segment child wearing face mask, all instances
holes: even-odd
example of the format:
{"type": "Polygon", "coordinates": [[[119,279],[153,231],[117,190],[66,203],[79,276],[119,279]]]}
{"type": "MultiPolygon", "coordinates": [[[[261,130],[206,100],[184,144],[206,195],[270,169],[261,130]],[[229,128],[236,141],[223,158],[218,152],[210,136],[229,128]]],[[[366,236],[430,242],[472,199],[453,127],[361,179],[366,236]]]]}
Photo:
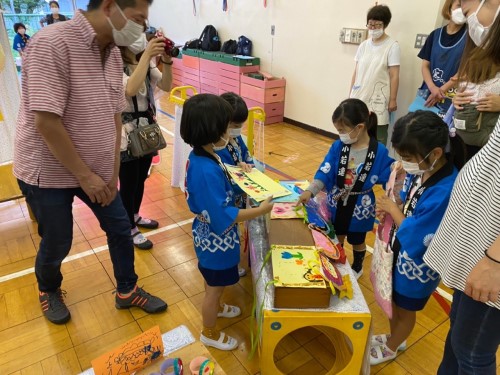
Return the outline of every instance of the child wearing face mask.
{"type": "Polygon", "coordinates": [[[18,52],[22,55],[23,52],[27,45],[30,38],[30,37],[26,32],[26,26],[22,23],[15,23],[13,28],[16,33],[14,37],[13,44],[13,50],[18,52]]]}
{"type": "Polygon", "coordinates": [[[363,262],[366,252],[365,234],[373,229],[375,217],[375,196],[372,188],[377,184],[385,184],[389,178],[391,165],[394,161],[388,154],[387,148],[376,140],[377,116],[373,112],[369,112],[367,105],[359,99],[346,99],[335,110],[332,117],[333,124],[339,134],[340,140],[334,142],[316,174],[312,183],[300,197],[298,203],[305,203],[314,196],[324,189],[327,193],[327,201],[330,209],[332,222],[339,240],[343,245],[345,238],[353,247],[353,257],[352,268],[358,279],[363,272],[363,262]]]}
{"type": "MultiPolygon", "coordinates": [[[[253,166],[253,158],[248,149],[241,135],[242,127],[248,116],[248,109],[244,100],[238,95],[228,91],[220,96],[229,103],[234,111],[228,127],[228,144],[224,147],[213,148],[224,164],[239,166],[246,172],[250,172],[253,166]]],[[[246,195],[238,185],[234,184],[233,188],[235,192],[235,198],[237,207],[244,208],[246,199],[246,195]]],[[[246,271],[244,267],[239,267],[238,272],[241,278],[246,275],[246,271]]]]}
{"type": "Polygon", "coordinates": [[[225,148],[216,151],[219,156],[224,163],[241,167],[245,171],[250,171],[253,165],[253,158],[241,136],[242,127],[248,116],[248,109],[246,104],[240,96],[231,92],[221,94],[221,97],[229,103],[233,109],[233,116],[229,124],[228,130],[229,138],[228,143],[225,148]]]}
{"type": "Polygon", "coordinates": [[[425,264],[423,257],[446,211],[453,186],[458,174],[458,168],[463,166],[465,158],[465,149],[459,137],[450,137],[448,127],[437,114],[429,111],[416,111],[401,118],[396,122],[392,138],[392,145],[402,159],[402,165],[407,174],[401,197],[403,205],[399,206],[387,196],[380,197],[377,202],[377,214],[388,214],[392,216],[394,223],[389,240],[389,245],[394,253],[393,286],[393,315],[390,321],[390,333],[372,336],[370,364],[375,365],[395,358],[399,350],[406,350],[406,340],[413,330],[416,319],[416,312],[422,310],[440,281],[439,275],[425,264]],[[449,145],[451,152],[446,153],[449,145]]]}
{"type": "Polygon", "coordinates": [[[230,176],[220,157],[216,154],[215,149],[226,145],[228,137],[228,125],[232,117],[233,110],[228,102],[218,96],[209,94],[199,94],[188,99],[184,104],[180,127],[180,135],[185,142],[193,147],[188,160],[186,170],[186,198],[190,209],[195,215],[192,228],[194,245],[198,261],[198,267],[205,281],[205,294],[202,306],[203,328],[200,339],[203,344],[223,350],[234,350],[238,345],[237,340],[216,329],[217,318],[231,318],[241,315],[240,307],[221,304],[221,298],[225,287],[237,283],[239,279],[238,268],[240,257],[240,243],[237,228],[237,223],[255,218],[272,211],[271,196],[257,207],[246,209],[237,208],[230,176]]]}
{"type": "Polygon", "coordinates": [[[44,28],[45,24],[49,25],[60,22],[67,21],[68,19],[67,17],[61,14],[59,14],[60,9],[59,4],[58,2],[53,0],[49,2],[51,13],[47,15],[43,18],[40,21],[40,26],[44,28]]]}

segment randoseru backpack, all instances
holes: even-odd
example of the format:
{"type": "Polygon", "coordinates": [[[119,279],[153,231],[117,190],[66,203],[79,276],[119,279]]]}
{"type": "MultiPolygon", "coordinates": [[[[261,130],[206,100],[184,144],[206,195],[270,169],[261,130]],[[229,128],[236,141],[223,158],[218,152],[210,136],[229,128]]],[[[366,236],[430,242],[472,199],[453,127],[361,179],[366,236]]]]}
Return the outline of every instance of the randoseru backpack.
{"type": "Polygon", "coordinates": [[[252,41],[243,35],[238,38],[237,49],[236,54],[239,55],[247,56],[251,56],[252,50],[252,41]]]}
{"type": "Polygon", "coordinates": [[[207,25],[204,29],[200,37],[200,45],[202,50],[209,51],[220,51],[221,47],[221,43],[217,31],[213,25],[207,25]]]}

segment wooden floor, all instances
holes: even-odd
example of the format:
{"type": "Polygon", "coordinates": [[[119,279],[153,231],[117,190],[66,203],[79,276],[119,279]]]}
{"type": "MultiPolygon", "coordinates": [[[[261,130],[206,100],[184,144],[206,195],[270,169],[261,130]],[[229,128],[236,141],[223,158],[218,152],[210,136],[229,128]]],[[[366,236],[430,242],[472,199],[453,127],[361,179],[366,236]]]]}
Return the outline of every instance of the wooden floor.
{"type": "MultiPolygon", "coordinates": [[[[67,303],[72,315],[71,322],[61,326],[50,324],[43,318],[38,302],[36,281],[33,272],[34,260],[40,238],[37,234],[36,224],[30,221],[24,199],[0,203],[0,374],[76,374],[90,367],[90,360],[156,324],[163,333],[184,323],[197,338],[201,328],[201,306],[203,295],[203,280],[198,270],[188,221],[192,218],[181,190],[170,187],[170,175],[172,147],[168,147],[162,154],[162,163],[154,169],[148,181],[141,213],[160,222],[160,229],[153,232],[149,237],[154,243],[152,251],[136,251],[136,270],[145,289],[166,299],[169,304],[168,312],[157,315],[148,315],[137,309],[126,311],[115,309],[113,291],[115,286],[109,254],[103,247],[106,243],[104,235],[91,211],[79,201],[74,204],[74,239],[70,260],[64,263],[62,269],[64,276],[63,289],[67,291],[67,303]]],[[[265,162],[276,170],[270,176],[278,178],[310,179],[329,148],[332,140],[286,124],[266,126],[265,162]]],[[[409,340],[409,348],[393,362],[372,368],[372,374],[435,374],[442,354],[448,321],[444,308],[432,297],[425,310],[418,314],[417,325],[409,340]]],[[[225,298],[242,307],[242,317],[220,320],[219,325],[241,342],[237,351],[229,352],[210,351],[228,375],[259,374],[258,356],[248,360],[250,344],[249,330],[252,301],[252,279],[248,276],[242,278],[237,285],[227,288],[225,298]]],[[[319,332],[312,329],[304,329],[287,336],[275,353],[279,368],[290,374],[326,373],[335,359],[331,346],[319,332]]],[[[388,332],[388,322],[374,300],[369,277],[370,256],[366,257],[364,274],[359,281],[373,315],[374,333],[388,332]]],[[[172,117],[160,113],[160,123],[171,132],[173,128],[172,117]]],[[[161,108],[173,114],[173,107],[162,97],[161,108]]],[[[166,141],[173,143],[170,134],[166,141]]]]}

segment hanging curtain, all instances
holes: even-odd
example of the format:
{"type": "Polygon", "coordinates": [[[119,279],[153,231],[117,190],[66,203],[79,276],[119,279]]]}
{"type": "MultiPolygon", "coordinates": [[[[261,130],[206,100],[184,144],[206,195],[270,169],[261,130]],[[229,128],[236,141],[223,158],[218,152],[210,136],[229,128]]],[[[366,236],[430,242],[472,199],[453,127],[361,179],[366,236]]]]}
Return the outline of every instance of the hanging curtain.
{"type": "Polygon", "coordinates": [[[3,68],[0,72],[0,109],[2,120],[0,120],[0,165],[11,162],[13,158],[13,152],[16,120],[20,103],[20,89],[17,71],[12,54],[11,46],[8,38],[4,20],[3,14],[0,10],[0,46],[5,56],[5,63],[3,68]]]}

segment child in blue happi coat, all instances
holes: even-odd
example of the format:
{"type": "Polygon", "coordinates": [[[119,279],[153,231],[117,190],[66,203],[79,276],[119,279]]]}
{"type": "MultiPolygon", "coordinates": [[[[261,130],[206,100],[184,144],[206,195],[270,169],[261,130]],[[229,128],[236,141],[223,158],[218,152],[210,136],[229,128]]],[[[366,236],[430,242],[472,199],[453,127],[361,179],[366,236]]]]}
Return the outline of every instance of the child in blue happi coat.
{"type": "MultiPolygon", "coordinates": [[[[244,100],[238,95],[232,92],[227,92],[219,95],[231,105],[233,112],[228,128],[229,141],[226,147],[222,147],[213,148],[223,163],[241,167],[243,171],[250,172],[253,166],[253,158],[248,149],[241,135],[243,125],[248,117],[248,109],[244,100]]],[[[244,208],[246,199],[246,195],[243,191],[237,184],[233,184],[233,188],[235,195],[236,206],[240,208],[244,208]]],[[[246,275],[246,271],[244,267],[239,267],[238,272],[241,278],[246,275]]]]}
{"type": "Polygon", "coordinates": [[[244,122],[247,121],[248,115],[248,109],[244,100],[238,95],[229,91],[220,96],[229,103],[234,111],[228,127],[229,141],[226,147],[220,149],[216,149],[216,152],[224,163],[241,167],[245,171],[250,171],[253,166],[253,158],[248,149],[241,135],[244,122]]]}
{"type": "Polygon", "coordinates": [[[187,100],[184,104],[180,128],[180,134],[183,140],[194,148],[187,161],[186,174],[186,197],[190,210],[196,215],[192,228],[194,245],[198,261],[198,267],[205,281],[205,294],[202,306],[203,328],[200,339],[205,345],[224,350],[234,350],[239,343],[235,339],[216,329],[217,317],[233,318],[241,314],[240,307],[222,304],[220,300],[225,287],[237,283],[239,279],[238,266],[240,259],[240,242],[237,229],[237,223],[255,218],[272,210],[271,196],[258,207],[247,209],[241,209],[235,206],[235,197],[229,173],[214,149],[227,146],[228,140],[228,126],[233,112],[231,106],[223,99],[215,95],[207,94],[199,94],[187,100]]]}
{"type": "Polygon", "coordinates": [[[375,365],[395,358],[398,350],[406,349],[406,340],[414,328],[416,317],[416,311],[421,311],[440,281],[439,275],[425,264],[423,257],[445,213],[459,168],[464,165],[465,155],[464,146],[459,137],[450,138],[448,126],[435,113],[428,111],[417,111],[404,116],[396,122],[391,140],[394,148],[402,159],[402,166],[407,173],[405,184],[401,193],[402,208],[385,195],[377,201],[377,214],[391,214],[395,224],[388,242],[394,253],[393,284],[392,299],[393,314],[390,323],[390,334],[372,336],[371,364],[375,365]],[[451,154],[445,154],[449,144],[451,154]]]}
{"type": "Polygon", "coordinates": [[[314,180],[299,199],[298,203],[305,203],[323,189],[327,191],[327,201],[330,209],[332,222],[339,241],[343,244],[346,237],[353,248],[353,258],[352,268],[358,279],[363,271],[362,266],[366,251],[365,234],[373,229],[375,217],[375,197],[372,188],[377,184],[384,184],[388,181],[393,160],[388,154],[386,147],[377,141],[376,135],[377,127],[377,115],[369,110],[365,103],[358,99],[346,99],[335,110],[332,117],[333,124],[339,134],[340,140],[334,142],[319,169],[314,176],[314,180]]]}

